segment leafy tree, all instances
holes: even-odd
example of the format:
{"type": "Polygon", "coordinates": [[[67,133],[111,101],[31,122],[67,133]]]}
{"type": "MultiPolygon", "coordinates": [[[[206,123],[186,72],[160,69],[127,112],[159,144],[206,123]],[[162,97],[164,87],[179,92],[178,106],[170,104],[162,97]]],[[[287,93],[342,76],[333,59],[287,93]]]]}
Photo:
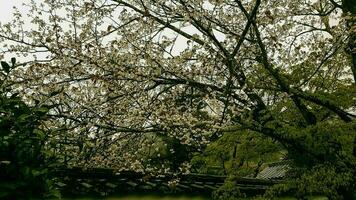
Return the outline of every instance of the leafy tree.
{"type": "Polygon", "coordinates": [[[0,179],[0,199],[28,199],[49,197],[55,195],[58,197],[59,194],[55,191],[48,175],[50,169],[49,164],[46,162],[47,152],[45,148],[46,132],[41,127],[41,123],[46,117],[48,111],[48,107],[44,105],[39,105],[30,107],[24,103],[18,95],[11,90],[10,86],[12,82],[8,80],[10,72],[16,65],[16,61],[14,57],[11,59],[12,65],[10,66],[7,62],[1,61],[2,68],[1,72],[0,87],[0,179]]]}
{"type": "Polygon", "coordinates": [[[216,141],[211,143],[204,151],[203,153],[196,153],[196,156],[192,160],[192,167],[200,173],[216,173],[220,175],[225,175],[243,177],[249,176],[250,177],[256,177],[258,173],[263,169],[265,163],[276,161],[278,161],[284,157],[283,153],[283,149],[278,143],[274,142],[269,138],[262,136],[250,131],[246,131],[241,133],[231,132],[226,133],[216,141]]]}
{"type": "MultiPolygon", "coordinates": [[[[294,159],[298,169],[296,174],[297,180],[317,179],[320,170],[331,169],[337,174],[345,176],[334,183],[322,178],[316,187],[329,189],[335,198],[349,199],[355,195],[353,191],[355,168],[355,73],[355,13],[353,0],[336,1],[332,0],[302,1],[294,0],[273,1],[207,0],[190,1],[132,0],[92,1],[55,0],[42,3],[30,2],[31,29],[27,31],[20,11],[15,13],[13,23],[1,25],[0,39],[4,41],[5,51],[21,53],[25,56],[36,54],[27,67],[20,68],[11,76],[25,100],[44,99],[50,91],[61,91],[51,102],[55,104],[62,103],[51,114],[48,125],[64,132],[51,137],[58,139],[70,138],[77,142],[77,147],[73,152],[71,164],[96,165],[107,166],[114,162],[118,163],[117,167],[126,167],[123,157],[136,160],[139,165],[143,163],[134,152],[139,149],[145,149],[145,135],[159,132],[176,139],[200,152],[209,142],[217,140],[227,130],[237,133],[247,130],[279,142],[288,152],[288,156],[294,159]],[[32,94],[22,92],[30,87],[32,94]],[[38,53],[43,53],[40,59],[38,53]]],[[[299,190],[307,191],[308,184],[297,184],[299,190]]],[[[67,149],[75,145],[71,145],[63,147],[67,149]]]]}

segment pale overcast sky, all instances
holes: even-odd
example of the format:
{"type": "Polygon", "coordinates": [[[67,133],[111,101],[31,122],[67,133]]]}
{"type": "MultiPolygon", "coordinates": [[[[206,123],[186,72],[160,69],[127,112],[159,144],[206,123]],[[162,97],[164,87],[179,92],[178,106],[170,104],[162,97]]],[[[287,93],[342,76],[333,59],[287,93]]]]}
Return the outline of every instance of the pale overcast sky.
{"type": "Polygon", "coordinates": [[[13,6],[15,6],[19,8],[21,11],[22,3],[28,1],[26,0],[0,0],[0,22],[3,23],[9,22],[11,19],[12,18],[13,6]]]}

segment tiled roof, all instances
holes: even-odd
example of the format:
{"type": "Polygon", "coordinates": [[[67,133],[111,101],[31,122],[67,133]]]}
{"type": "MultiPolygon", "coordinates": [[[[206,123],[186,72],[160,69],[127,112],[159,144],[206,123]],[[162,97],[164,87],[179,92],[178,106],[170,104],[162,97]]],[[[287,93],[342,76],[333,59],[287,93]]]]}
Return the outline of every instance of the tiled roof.
{"type": "Polygon", "coordinates": [[[280,162],[272,163],[258,174],[256,178],[259,179],[265,179],[272,180],[281,179],[285,177],[287,172],[290,168],[290,162],[288,161],[282,161],[280,162]]]}
{"type": "MultiPolygon", "coordinates": [[[[118,173],[112,169],[103,169],[97,168],[85,169],[78,167],[74,168],[58,168],[53,175],[58,178],[56,185],[59,189],[66,192],[75,194],[92,192],[97,193],[107,193],[124,192],[141,191],[145,192],[152,191],[181,193],[202,193],[211,192],[222,186],[227,177],[207,174],[191,174],[181,175],[167,174],[163,176],[152,176],[142,173],[130,171],[122,171],[118,173]]],[[[276,183],[274,180],[265,180],[261,179],[236,177],[233,181],[238,189],[244,192],[250,192],[254,194],[264,192],[267,188],[276,183]]]]}

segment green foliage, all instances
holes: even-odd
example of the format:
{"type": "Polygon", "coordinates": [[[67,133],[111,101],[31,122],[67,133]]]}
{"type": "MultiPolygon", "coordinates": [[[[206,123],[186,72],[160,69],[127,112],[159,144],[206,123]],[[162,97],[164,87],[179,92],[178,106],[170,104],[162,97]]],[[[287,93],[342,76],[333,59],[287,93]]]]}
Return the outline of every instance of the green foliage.
{"type": "MultiPolygon", "coordinates": [[[[303,156],[303,159],[297,159],[301,157],[299,154],[290,149],[290,154],[296,159],[298,164],[303,165],[307,165],[320,164],[320,162],[328,162],[332,163],[336,165],[340,165],[340,167],[353,166],[355,165],[355,158],[353,155],[354,144],[353,142],[355,138],[356,132],[356,122],[346,123],[340,120],[330,120],[328,121],[320,122],[315,125],[306,128],[294,129],[287,129],[289,136],[294,139],[301,141],[305,150],[310,153],[303,156]],[[297,154],[294,156],[295,152],[297,154]]],[[[298,151],[298,148],[293,150],[298,151]]]]}
{"type": "MultiPolygon", "coordinates": [[[[48,177],[49,169],[46,162],[46,152],[44,148],[46,133],[41,127],[41,121],[45,119],[48,111],[48,107],[39,105],[32,107],[25,104],[17,94],[13,94],[5,77],[0,80],[0,166],[0,199],[39,198],[47,197],[56,193],[53,189],[52,182],[48,177]]],[[[6,62],[1,62],[4,71],[8,74],[10,68],[6,62]]],[[[11,65],[15,65],[16,60],[13,57],[11,65]]]]}
{"type": "Polygon", "coordinates": [[[321,195],[326,196],[330,199],[355,199],[355,196],[353,196],[352,191],[355,186],[352,170],[340,172],[333,165],[327,164],[315,166],[310,169],[305,169],[300,171],[302,175],[296,178],[291,179],[281,184],[276,185],[266,192],[265,197],[267,199],[272,199],[276,196],[284,195],[289,194],[301,199],[305,198],[309,196],[321,195]]]}
{"type": "Polygon", "coordinates": [[[217,190],[213,192],[212,197],[215,200],[231,200],[242,199],[246,196],[242,193],[241,193],[236,184],[232,181],[226,181],[224,185],[217,190]]]}
{"type": "MultiPolygon", "coordinates": [[[[356,122],[347,123],[336,119],[329,119],[307,127],[291,126],[286,125],[277,129],[281,133],[283,133],[285,138],[296,141],[294,148],[287,147],[287,157],[294,161],[292,168],[285,181],[271,188],[263,198],[269,199],[273,199],[279,196],[294,196],[301,199],[310,196],[320,195],[326,196],[330,199],[355,199],[355,194],[353,190],[355,187],[356,160],[353,154],[354,148],[354,142],[356,134],[356,122]]],[[[208,172],[208,166],[216,165],[223,162],[229,175],[244,176],[255,173],[257,167],[257,163],[261,162],[276,161],[283,151],[277,144],[263,137],[260,137],[252,132],[243,132],[239,133],[229,133],[224,135],[220,139],[208,146],[205,152],[204,156],[197,156],[192,159],[192,166],[199,166],[200,172],[208,172]],[[243,160],[249,165],[235,165],[243,160]],[[233,153],[234,146],[237,149],[235,157],[233,153]]],[[[233,200],[235,194],[232,189],[231,183],[228,182],[215,193],[215,198],[219,199],[216,195],[226,199],[231,197],[233,200]]]]}
{"type": "Polygon", "coordinates": [[[237,132],[227,132],[216,141],[212,143],[207,147],[202,155],[196,155],[191,161],[192,167],[198,170],[199,173],[212,173],[220,175],[228,175],[230,178],[218,189],[213,194],[213,199],[220,200],[244,199],[245,194],[241,193],[233,179],[236,177],[255,177],[263,168],[265,163],[277,161],[283,156],[283,149],[279,144],[268,138],[262,136],[251,131],[241,131],[237,132]]]}
{"type": "Polygon", "coordinates": [[[324,195],[331,199],[356,199],[354,190],[356,181],[354,175],[356,172],[356,161],[353,153],[356,130],[356,122],[346,123],[340,120],[328,120],[306,128],[292,129],[286,129],[286,134],[293,139],[302,143],[301,149],[289,149],[289,157],[294,160],[295,164],[294,169],[291,173],[291,177],[282,184],[277,185],[270,190],[265,196],[270,198],[284,194],[291,194],[300,198],[312,195],[324,195]]]}
{"type": "Polygon", "coordinates": [[[342,1],[343,3],[343,7],[345,10],[350,12],[354,14],[356,13],[356,3],[352,0],[344,0],[342,1]]]}
{"type": "Polygon", "coordinates": [[[279,160],[283,155],[282,154],[280,145],[268,138],[262,136],[251,131],[242,131],[240,132],[227,132],[216,141],[208,145],[203,154],[197,154],[191,161],[192,167],[196,169],[200,173],[214,173],[220,175],[226,174],[240,177],[249,176],[254,177],[261,169],[263,163],[279,160]]]}

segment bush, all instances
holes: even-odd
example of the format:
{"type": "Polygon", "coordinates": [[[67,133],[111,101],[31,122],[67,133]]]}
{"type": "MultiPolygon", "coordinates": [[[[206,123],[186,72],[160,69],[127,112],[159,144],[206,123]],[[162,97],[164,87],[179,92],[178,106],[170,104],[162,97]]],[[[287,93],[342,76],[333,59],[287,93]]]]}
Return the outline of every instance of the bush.
{"type": "Polygon", "coordinates": [[[228,180],[224,183],[225,184],[212,193],[212,198],[215,200],[235,200],[240,198],[244,198],[245,196],[244,194],[240,192],[240,191],[236,185],[235,182],[228,180]]]}
{"type": "Polygon", "coordinates": [[[20,199],[43,198],[55,195],[58,196],[53,188],[52,183],[49,177],[49,169],[46,160],[46,152],[44,148],[46,132],[40,128],[41,123],[46,117],[49,107],[42,105],[38,105],[31,107],[25,104],[17,94],[12,92],[10,88],[11,83],[8,79],[10,71],[15,65],[15,60],[13,57],[12,62],[12,67],[5,62],[1,62],[2,67],[0,83],[0,199],[20,199]]]}

